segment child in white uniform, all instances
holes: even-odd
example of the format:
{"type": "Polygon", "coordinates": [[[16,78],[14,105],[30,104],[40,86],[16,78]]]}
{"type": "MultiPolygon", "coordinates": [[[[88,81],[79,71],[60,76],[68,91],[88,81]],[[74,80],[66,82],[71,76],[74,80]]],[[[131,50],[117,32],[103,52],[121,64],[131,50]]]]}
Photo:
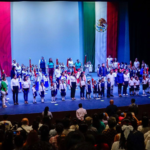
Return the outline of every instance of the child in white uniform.
{"type": "Polygon", "coordinates": [[[56,96],[57,92],[57,87],[55,83],[53,82],[55,81],[53,81],[50,87],[51,93],[52,103],[56,102],[55,101],[56,96]]]}
{"type": "Polygon", "coordinates": [[[135,94],[138,95],[139,95],[140,82],[139,78],[137,76],[134,82],[135,87],[134,85],[135,90],[135,94]]]}
{"type": "Polygon", "coordinates": [[[134,95],[134,82],[135,82],[133,78],[132,76],[129,81],[130,92],[130,96],[132,92],[132,95],[134,95]]]}
{"type": "Polygon", "coordinates": [[[33,96],[33,104],[37,103],[36,102],[36,98],[37,94],[35,87],[36,87],[34,83],[32,88],[33,96]]]}
{"type": "Polygon", "coordinates": [[[87,98],[90,99],[91,99],[92,88],[90,80],[88,80],[86,86],[87,98]]]}
{"type": "Polygon", "coordinates": [[[147,87],[147,81],[145,76],[143,76],[142,85],[143,83],[143,96],[147,96],[145,92],[145,91],[147,87]]]}
{"type": "Polygon", "coordinates": [[[46,91],[48,91],[49,83],[49,79],[47,75],[48,74],[45,74],[44,81],[44,85],[46,89],[46,91]]]}
{"type": "Polygon", "coordinates": [[[39,88],[39,93],[41,97],[41,102],[44,103],[45,91],[44,82],[41,82],[41,84],[39,88]]]}
{"type": "Polygon", "coordinates": [[[67,89],[66,83],[64,83],[64,80],[62,80],[59,88],[61,94],[62,100],[63,101],[65,101],[66,91],[66,87],[67,89]]]}

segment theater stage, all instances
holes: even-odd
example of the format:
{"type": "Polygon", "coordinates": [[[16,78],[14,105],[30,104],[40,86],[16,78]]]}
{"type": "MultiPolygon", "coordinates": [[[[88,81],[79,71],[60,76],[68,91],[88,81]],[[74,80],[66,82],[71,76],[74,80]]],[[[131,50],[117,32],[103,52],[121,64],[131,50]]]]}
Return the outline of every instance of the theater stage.
{"type": "MultiPolygon", "coordinates": [[[[31,88],[30,91],[28,100],[29,104],[24,104],[23,93],[19,93],[19,105],[13,105],[12,94],[11,90],[10,89],[10,78],[8,78],[9,86],[9,93],[7,97],[9,98],[9,102],[5,104],[9,107],[5,108],[2,108],[2,104],[0,100],[0,115],[7,114],[11,115],[18,114],[24,114],[41,113],[47,105],[48,106],[49,106],[51,112],[52,112],[73,111],[77,109],[78,109],[78,104],[81,103],[82,103],[84,108],[88,110],[96,109],[100,109],[105,108],[109,105],[109,102],[110,98],[105,97],[97,100],[93,99],[93,98],[89,100],[81,100],[80,97],[80,89],[77,89],[76,92],[76,100],[74,101],[72,101],[70,97],[70,92],[71,92],[68,88],[67,90],[66,101],[62,101],[61,98],[59,91],[58,93],[56,103],[51,103],[51,97],[50,90],[47,91],[46,93],[47,93],[45,97],[45,103],[41,103],[39,94],[37,97],[37,104],[33,104],[32,101],[33,100],[31,88]]],[[[135,98],[138,105],[141,105],[150,104],[150,95],[144,96],[143,98],[142,93],[142,87],[140,87],[140,96],[123,96],[122,98],[118,97],[118,88],[116,87],[114,87],[114,97],[112,98],[117,106],[120,107],[128,106],[130,103],[131,98],[135,98]]],[[[91,75],[94,79],[98,79],[96,73],[92,73],[91,75]]]]}

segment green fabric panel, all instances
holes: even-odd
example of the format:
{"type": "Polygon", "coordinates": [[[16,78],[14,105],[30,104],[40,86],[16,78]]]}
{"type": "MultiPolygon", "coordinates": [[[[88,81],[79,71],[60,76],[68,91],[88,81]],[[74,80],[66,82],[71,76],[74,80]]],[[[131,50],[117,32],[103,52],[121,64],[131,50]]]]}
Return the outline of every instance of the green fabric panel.
{"type": "Polygon", "coordinates": [[[87,61],[91,61],[91,62],[93,65],[93,70],[95,70],[95,2],[83,2],[83,27],[84,37],[83,35],[84,41],[83,39],[84,47],[84,54],[83,56],[87,55],[87,61]]]}

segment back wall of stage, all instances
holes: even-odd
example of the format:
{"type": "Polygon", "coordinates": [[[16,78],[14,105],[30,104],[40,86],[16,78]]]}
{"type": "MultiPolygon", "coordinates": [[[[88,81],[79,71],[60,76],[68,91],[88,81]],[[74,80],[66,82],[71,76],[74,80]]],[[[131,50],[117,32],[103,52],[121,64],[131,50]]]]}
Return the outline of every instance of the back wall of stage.
{"type": "Polygon", "coordinates": [[[80,20],[83,18],[80,18],[80,3],[76,2],[11,2],[11,47],[12,59],[16,59],[19,64],[23,64],[28,65],[29,63],[29,58],[31,58],[32,64],[37,64],[39,59],[44,56],[47,62],[49,58],[52,58],[55,64],[58,57],[59,62],[64,62],[66,66],[67,58],[71,57],[75,62],[78,57],[82,62],[83,58],[83,51],[82,47],[81,38],[82,34],[79,33],[83,31],[80,28],[80,20]]]}

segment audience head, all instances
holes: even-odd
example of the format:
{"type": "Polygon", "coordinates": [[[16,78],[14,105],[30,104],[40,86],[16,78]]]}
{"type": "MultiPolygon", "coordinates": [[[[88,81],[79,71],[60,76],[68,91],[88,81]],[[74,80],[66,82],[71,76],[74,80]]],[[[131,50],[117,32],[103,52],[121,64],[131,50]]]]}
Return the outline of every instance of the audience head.
{"type": "Polygon", "coordinates": [[[70,132],[67,136],[65,140],[66,150],[68,150],[72,147],[77,144],[85,141],[85,138],[83,134],[77,131],[72,131],[74,132],[70,132]]]}
{"type": "Polygon", "coordinates": [[[83,143],[79,143],[73,146],[70,150],[95,150],[95,148],[91,143],[87,142],[81,142],[83,143]]]}
{"type": "Polygon", "coordinates": [[[36,121],[33,121],[32,127],[34,131],[35,130],[38,131],[39,125],[40,124],[36,121]]]}
{"type": "Polygon", "coordinates": [[[85,118],[85,123],[89,126],[91,126],[93,121],[91,117],[90,118],[89,116],[85,118]]]}
{"type": "Polygon", "coordinates": [[[134,119],[132,119],[131,121],[132,127],[133,125],[134,130],[137,130],[137,121],[134,119]]]}
{"type": "Polygon", "coordinates": [[[111,99],[110,101],[110,105],[113,105],[114,104],[114,100],[111,99]]]}
{"type": "Polygon", "coordinates": [[[29,121],[28,118],[23,118],[21,122],[23,126],[24,125],[29,125],[29,121]]]}
{"type": "Polygon", "coordinates": [[[132,104],[135,103],[135,99],[131,99],[131,102],[132,104]]]}
{"type": "Polygon", "coordinates": [[[110,117],[108,120],[108,124],[109,128],[114,128],[116,125],[117,124],[116,121],[115,117],[110,117]]]}
{"type": "Polygon", "coordinates": [[[24,141],[23,137],[20,135],[16,135],[14,139],[14,144],[16,149],[18,149],[22,148],[24,141]]]}
{"type": "Polygon", "coordinates": [[[57,125],[56,123],[56,128],[57,134],[62,134],[62,133],[64,129],[64,128],[63,124],[59,123],[57,125]]]}
{"type": "Polygon", "coordinates": [[[142,126],[144,127],[148,127],[149,121],[148,117],[147,116],[143,116],[142,119],[142,126]]]}
{"type": "Polygon", "coordinates": [[[64,130],[65,129],[69,129],[70,125],[70,120],[68,118],[64,118],[63,121],[64,130]]]}
{"type": "Polygon", "coordinates": [[[82,103],[81,103],[78,105],[80,109],[81,107],[82,109],[82,103]]]}
{"type": "Polygon", "coordinates": [[[84,134],[86,133],[88,128],[87,124],[83,123],[79,124],[79,131],[84,134]]]}
{"type": "Polygon", "coordinates": [[[40,129],[41,137],[41,141],[48,141],[49,139],[49,127],[47,125],[43,125],[40,129]]]}
{"type": "Polygon", "coordinates": [[[3,120],[7,120],[8,119],[8,115],[6,114],[4,115],[3,116],[3,120]]]}

